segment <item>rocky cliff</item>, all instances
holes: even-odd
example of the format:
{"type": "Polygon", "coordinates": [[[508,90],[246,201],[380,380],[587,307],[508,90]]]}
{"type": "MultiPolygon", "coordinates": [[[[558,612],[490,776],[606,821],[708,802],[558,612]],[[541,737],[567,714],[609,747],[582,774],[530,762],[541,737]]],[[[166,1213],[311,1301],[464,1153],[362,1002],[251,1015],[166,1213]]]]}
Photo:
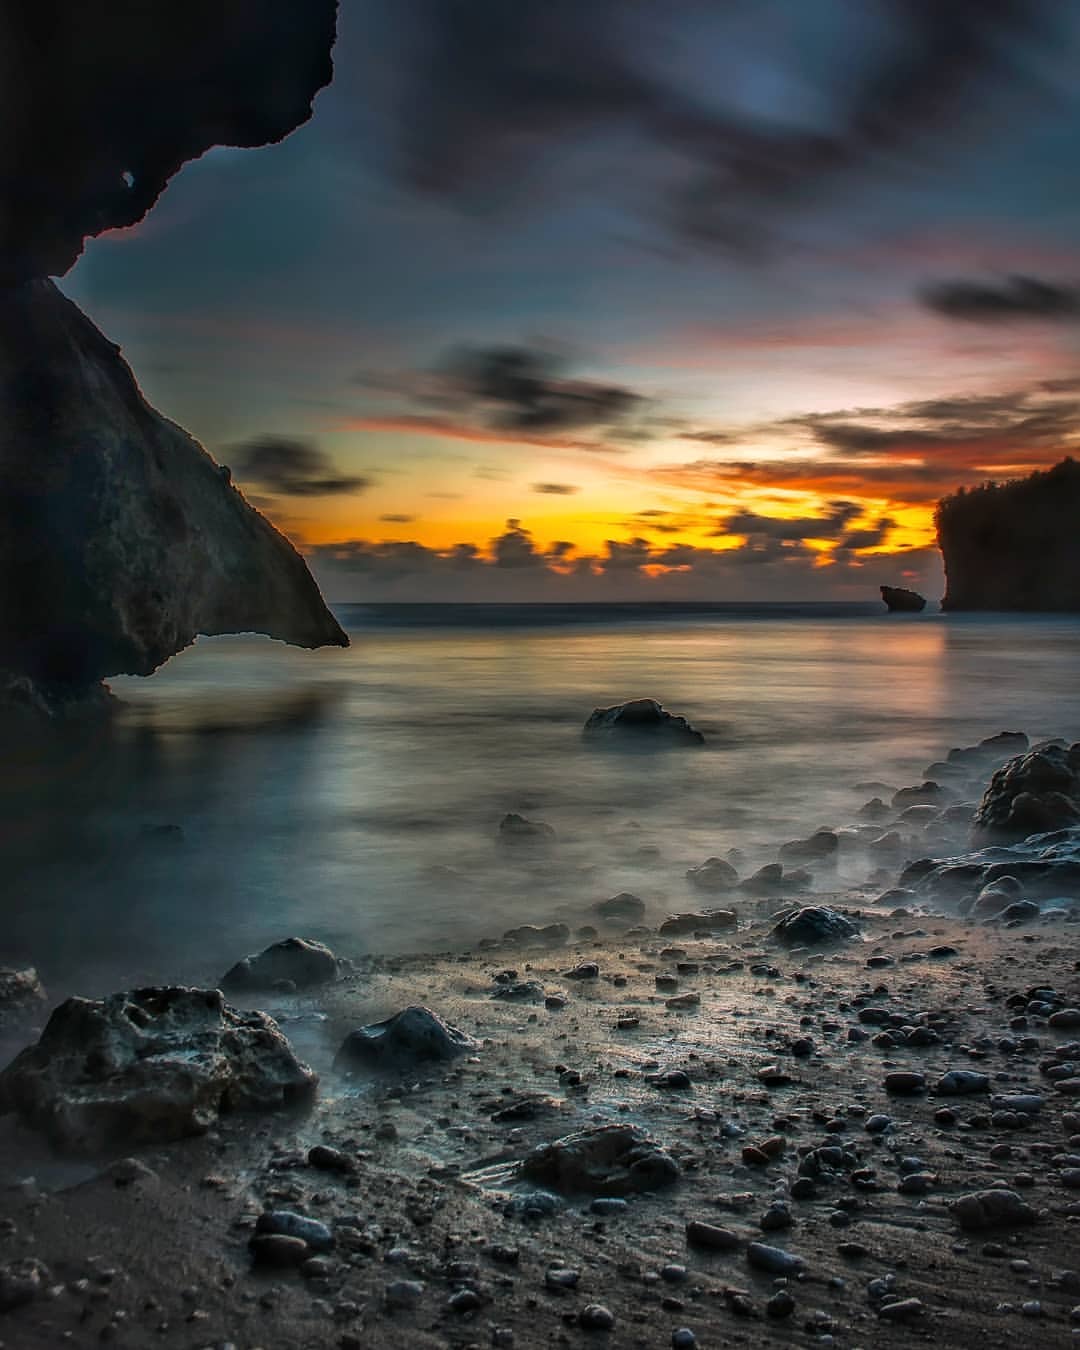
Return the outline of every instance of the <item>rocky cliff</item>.
{"type": "Polygon", "coordinates": [[[0,9],[0,125],[16,132],[0,136],[0,691],[44,710],[89,701],[105,676],[149,673],[199,635],[255,630],[306,647],[348,643],[297,551],[245,500],[197,441],[148,405],[117,348],[47,279],[70,268],[88,236],[142,219],[180,165],[216,144],[249,146],[279,140],[310,115],[314,94],[331,79],[336,0],[165,0],[143,6],[93,0],[74,6],[60,0],[15,5],[3,0],[0,9]]]}
{"type": "Polygon", "coordinates": [[[1069,458],[1052,468],[1018,480],[955,493],[939,502],[937,513],[938,539],[943,556],[947,590],[941,608],[951,610],[1080,611],[1080,464],[1069,458]]]}

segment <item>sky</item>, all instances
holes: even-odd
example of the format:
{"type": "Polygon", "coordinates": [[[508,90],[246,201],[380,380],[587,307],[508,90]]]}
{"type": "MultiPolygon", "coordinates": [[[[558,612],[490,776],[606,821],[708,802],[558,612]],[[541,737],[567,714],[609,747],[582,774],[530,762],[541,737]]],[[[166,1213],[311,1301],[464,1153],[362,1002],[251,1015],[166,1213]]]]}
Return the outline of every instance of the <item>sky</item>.
{"type": "Polygon", "coordinates": [[[1024,474],[1076,450],[1080,391],[1079,6],[1055,0],[401,0],[342,0],[333,83],[316,97],[313,118],[276,147],[213,150],[182,169],[141,224],[96,238],[60,284],[123,349],[149,401],[200,439],[246,495],[303,550],[330,601],[870,600],[882,582],[942,594],[933,503],[957,487],[1024,474]]]}

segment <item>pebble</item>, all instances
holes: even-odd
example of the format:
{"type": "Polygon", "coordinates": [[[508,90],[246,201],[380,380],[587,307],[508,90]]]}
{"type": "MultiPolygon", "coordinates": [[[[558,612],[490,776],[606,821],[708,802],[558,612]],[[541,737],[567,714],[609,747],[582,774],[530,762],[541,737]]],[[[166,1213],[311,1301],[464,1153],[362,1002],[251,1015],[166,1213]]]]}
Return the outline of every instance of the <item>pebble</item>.
{"type": "Polygon", "coordinates": [[[698,1343],[695,1334],[691,1329],[683,1327],[673,1331],[671,1341],[673,1350],[694,1350],[698,1343]]]}
{"type": "Polygon", "coordinates": [[[285,1210],[271,1210],[260,1214],[256,1223],[256,1233],[261,1234],[272,1234],[298,1238],[314,1251],[329,1250],[334,1244],[334,1238],[330,1229],[322,1222],[285,1210]]]}
{"type": "Polygon", "coordinates": [[[693,1220],[686,1224],[686,1241],[692,1245],[708,1248],[712,1250],[727,1251],[735,1250],[741,1245],[741,1241],[735,1233],[728,1229],[698,1220],[693,1220]]]}
{"type": "Polygon", "coordinates": [[[878,1317],[892,1321],[906,1321],[921,1316],[926,1308],[919,1298],[907,1298],[884,1304],[878,1309],[878,1317]]]}
{"type": "Polygon", "coordinates": [[[425,1289],[423,1282],[414,1280],[396,1280],[387,1285],[384,1292],[385,1302],[388,1308],[406,1308],[414,1306],[421,1298],[425,1289]]]}
{"type": "Polygon", "coordinates": [[[911,1095],[923,1092],[926,1088],[926,1079],[924,1074],[916,1071],[898,1070],[886,1074],[884,1081],[884,1087],[887,1092],[897,1095],[911,1095]]]}
{"type": "Polygon", "coordinates": [[[249,1243],[249,1249],[256,1264],[278,1267],[298,1267],[310,1257],[309,1245],[299,1237],[279,1233],[254,1234],[249,1243]]]}
{"type": "Polygon", "coordinates": [[[318,1169],[345,1173],[354,1170],[354,1160],[340,1150],[324,1145],[315,1145],[309,1151],[307,1156],[309,1165],[318,1169]]]}
{"type": "Polygon", "coordinates": [[[610,1331],[616,1322],[613,1314],[606,1306],[599,1304],[589,1304],[584,1307],[579,1314],[578,1319],[579,1324],[584,1330],[605,1331],[610,1331]]]}
{"type": "Polygon", "coordinates": [[[761,1243],[753,1242],[747,1248],[747,1261],[754,1268],[777,1275],[792,1275],[804,1269],[805,1263],[802,1258],[784,1250],[761,1243]]]}
{"type": "Polygon", "coordinates": [[[871,1134],[880,1134],[885,1132],[891,1127],[893,1120],[891,1116],[881,1113],[875,1113],[868,1117],[864,1123],[864,1127],[865,1131],[871,1134]]]}

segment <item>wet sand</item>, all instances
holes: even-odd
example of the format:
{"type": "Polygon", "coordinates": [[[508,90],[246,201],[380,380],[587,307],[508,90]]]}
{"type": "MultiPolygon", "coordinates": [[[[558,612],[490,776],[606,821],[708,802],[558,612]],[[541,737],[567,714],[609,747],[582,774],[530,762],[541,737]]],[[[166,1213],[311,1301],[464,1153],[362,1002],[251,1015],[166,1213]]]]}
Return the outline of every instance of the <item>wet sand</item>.
{"type": "Polygon", "coordinates": [[[229,1115],[207,1136],[138,1152],[142,1170],[59,1159],[10,1117],[0,1121],[3,1186],[0,1263],[33,1256],[49,1267],[46,1296],[0,1316],[0,1344],[34,1350],[59,1346],[297,1348],[589,1345],[664,1347],[685,1327],[705,1350],[729,1344],[1003,1346],[1019,1341],[1050,1347],[1078,1343],[1080,1292],[1080,1192],[1068,1184],[1080,1150],[1079,1100],[1057,1092],[1038,1065],[1075,1035],[1008,1006],[1033,986],[1053,986],[1062,1007],[1080,1004],[1076,927],[1060,917],[1009,929],[872,906],[869,893],[834,898],[861,923],[862,941],[790,952],[767,941],[772,920],[756,909],[735,932],[708,940],[600,937],[553,950],[499,946],[457,954],[358,960],[353,974],[320,995],[259,999],[322,1078],[318,1100],[302,1115],[229,1115]],[[589,1193],[555,1197],[539,1215],[513,1165],[536,1144],[610,1121],[639,1125],[679,1162],[679,1182],[597,1215],[589,1193]],[[346,1032],[420,1002],[483,1043],[474,1055],[400,1076],[337,1074],[332,1058],[346,1032]],[[323,1220],[338,1236],[333,1249],[303,1272],[254,1267],[247,1244],[264,1208],[286,1208],[323,1220]],[[992,1123],[988,1095],[936,1097],[937,1077],[959,1067],[989,1073],[994,1093],[1039,1092],[1046,1102],[1025,1129],[992,1123]],[[963,1232],[947,1202],[998,1183],[1016,1190],[1039,1216],[1032,1225],[963,1232]],[[851,1150],[834,1181],[818,1180],[810,1198],[792,1198],[803,1155],[822,1144],[851,1150]],[[505,970],[567,997],[561,1010],[491,998],[505,970]],[[759,1240],[803,1258],[804,1271],[785,1281],[748,1265],[746,1245],[759,1240]],[[859,1019],[866,1006],[896,1014],[892,1022],[936,1030],[936,1044],[879,1045],[883,1024],[859,1019]],[[732,1251],[710,1250],[687,1240],[691,1221],[728,1228],[738,1239],[732,1251]],[[901,1069],[925,1074],[929,1091],[900,1096],[885,1090],[885,1075],[901,1069]],[[310,1166],[307,1150],[319,1143],[341,1150],[353,1170],[343,1174],[310,1166]],[[598,1304],[612,1316],[609,1331],[582,1326],[582,1311],[598,1304]],[[779,1200],[791,1226],[763,1231],[762,1217],[779,1200]],[[768,1088],[757,1075],[776,1064],[792,1081],[768,1088]],[[900,1177],[917,1170],[924,1194],[899,1193],[900,1177]],[[682,1070],[690,1086],[657,1086],[650,1078],[682,1070]],[[598,963],[596,979],[565,976],[583,961],[598,963]],[[677,1012],[668,998],[697,992],[697,1007],[677,1012]],[[882,1112],[892,1119],[883,1134],[866,1130],[867,1119],[882,1112]],[[807,1037],[811,1054],[791,1053],[807,1037]]]}

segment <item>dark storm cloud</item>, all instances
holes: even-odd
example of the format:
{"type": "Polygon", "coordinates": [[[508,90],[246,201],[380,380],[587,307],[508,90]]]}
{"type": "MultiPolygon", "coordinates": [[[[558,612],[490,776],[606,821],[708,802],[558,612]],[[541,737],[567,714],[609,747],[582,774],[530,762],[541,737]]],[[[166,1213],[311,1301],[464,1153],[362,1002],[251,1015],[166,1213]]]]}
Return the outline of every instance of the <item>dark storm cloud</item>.
{"type": "Polygon", "coordinates": [[[627,417],[643,402],[639,395],[623,387],[569,377],[564,370],[564,360],[554,352],[518,346],[459,347],[445,358],[436,372],[437,386],[431,398],[477,418],[486,427],[514,432],[558,433],[569,430],[610,427],[627,417]]]}
{"type": "Polygon", "coordinates": [[[393,513],[384,513],[379,516],[379,521],[387,523],[397,523],[402,524],[414,522],[416,518],[413,514],[393,513]]]}
{"type": "Polygon", "coordinates": [[[371,479],[363,476],[346,475],[338,471],[331,458],[310,440],[266,434],[229,446],[227,456],[236,478],[256,483],[269,493],[301,497],[360,493],[371,485],[371,479]]]}
{"type": "Polygon", "coordinates": [[[848,525],[861,511],[860,504],[849,501],[833,501],[826,516],[785,519],[765,516],[747,511],[736,512],[727,517],[722,530],[715,532],[722,535],[736,535],[793,542],[809,539],[839,539],[848,525]]]}
{"type": "Polygon", "coordinates": [[[574,485],[558,483],[541,483],[533,483],[531,489],[535,493],[549,495],[571,495],[577,493],[580,489],[574,485]]]}
{"type": "Polygon", "coordinates": [[[816,91],[830,114],[813,126],[758,118],[724,97],[724,71],[737,69],[746,56],[738,30],[702,29],[714,51],[712,88],[696,90],[686,68],[658,61],[656,36],[682,29],[692,33],[713,14],[690,0],[467,0],[401,0],[389,21],[398,48],[374,59],[398,71],[393,98],[400,169],[406,182],[424,192],[467,202],[561,164],[586,137],[632,138],[641,175],[666,170],[668,222],[686,236],[746,248],[761,241],[760,217],[819,190],[824,179],[933,143],[986,111],[985,86],[995,76],[997,93],[1022,67],[1024,46],[1040,33],[1053,7],[1043,0],[881,0],[887,40],[864,44],[851,63],[840,54],[816,91]]]}
{"type": "Polygon", "coordinates": [[[1080,317],[1080,287],[1017,274],[1000,283],[986,283],[963,280],[952,280],[928,285],[921,293],[922,302],[927,308],[950,319],[980,323],[998,323],[1029,320],[1068,321],[1080,317]]]}

